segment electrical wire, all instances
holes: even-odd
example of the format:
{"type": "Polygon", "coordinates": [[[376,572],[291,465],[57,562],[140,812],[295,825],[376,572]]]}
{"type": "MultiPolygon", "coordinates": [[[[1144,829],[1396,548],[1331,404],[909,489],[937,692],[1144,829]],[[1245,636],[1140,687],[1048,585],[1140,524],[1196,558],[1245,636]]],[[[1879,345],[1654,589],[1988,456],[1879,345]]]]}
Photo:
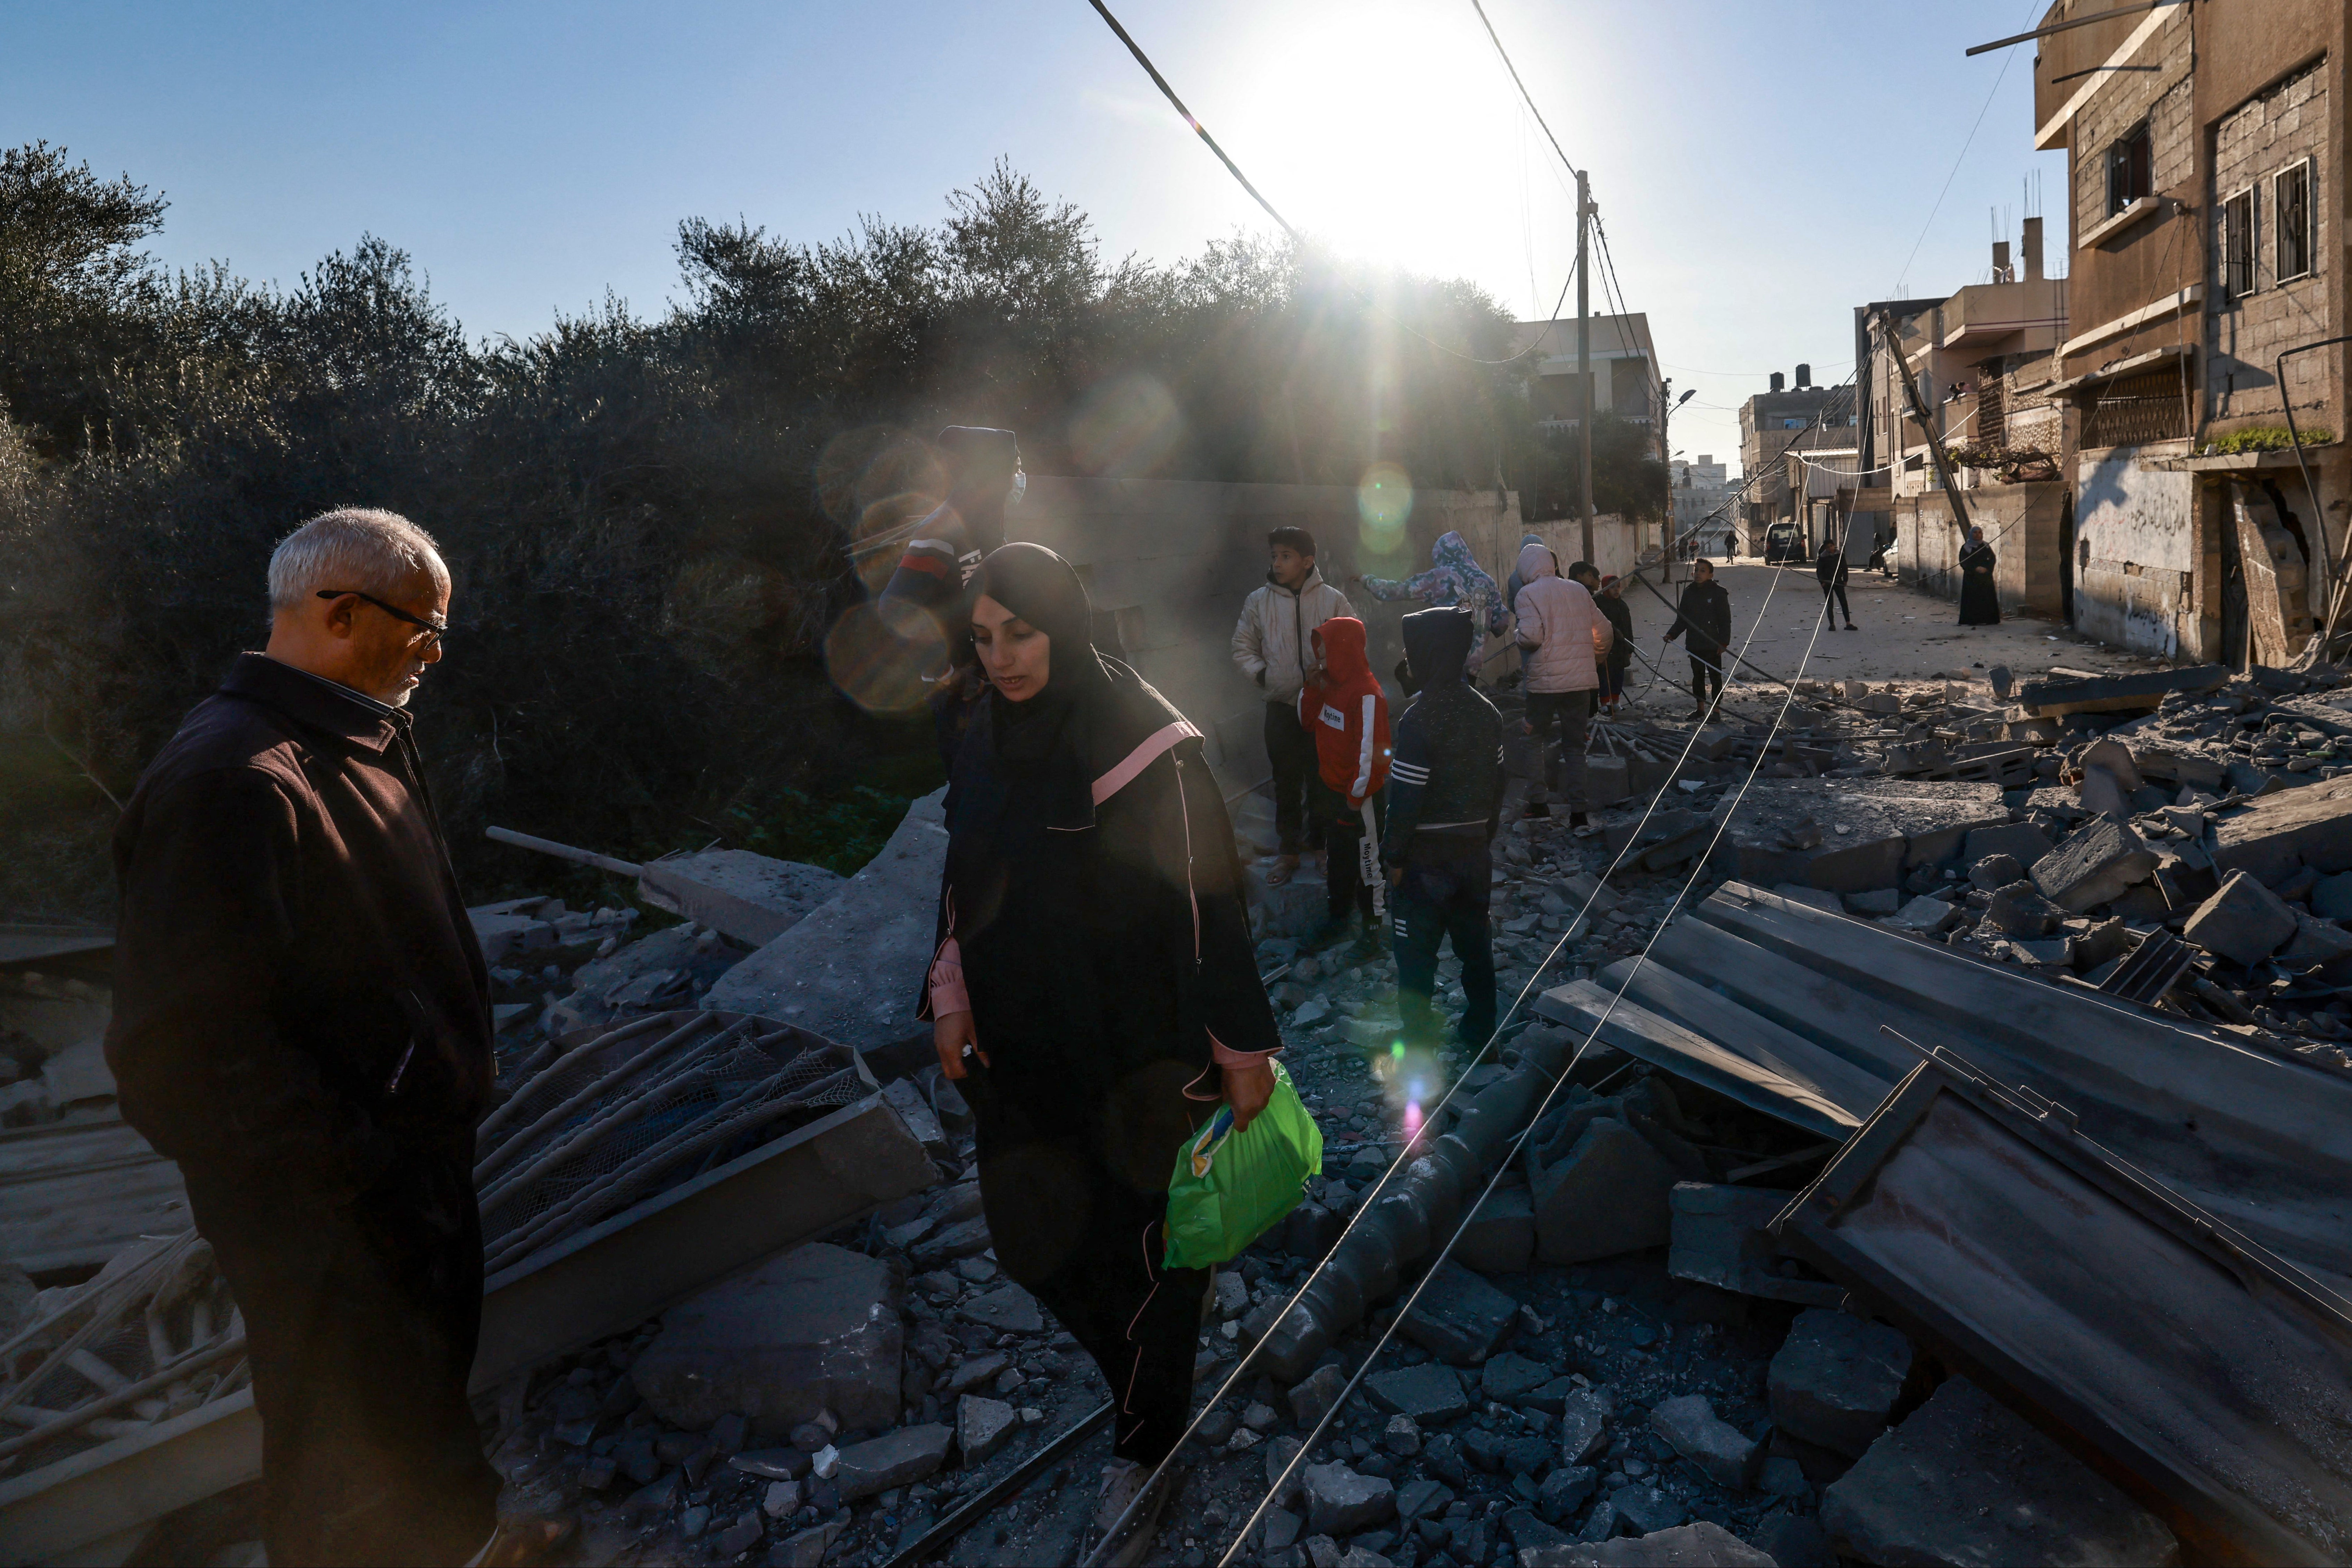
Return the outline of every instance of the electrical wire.
{"type": "MultiPolygon", "coordinates": [[[[1297,247],[1305,247],[1305,237],[1262,194],[1206,128],[1191,111],[1173,88],[1102,0],[1087,0],[1178,112],[1246,192],[1297,247]]],[[[1367,292],[1343,281],[1376,315],[1432,348],[1472,364],[1495,367],[1518,363],[1533,355],[1550,331],[1550,322],[1526,349],[1499,359],[1482,358],[1435,341],[1379,306],[1367,292]]],[[[1562,304],[1574,275],[1572,268],[1559,296],[1562,304]]]]}

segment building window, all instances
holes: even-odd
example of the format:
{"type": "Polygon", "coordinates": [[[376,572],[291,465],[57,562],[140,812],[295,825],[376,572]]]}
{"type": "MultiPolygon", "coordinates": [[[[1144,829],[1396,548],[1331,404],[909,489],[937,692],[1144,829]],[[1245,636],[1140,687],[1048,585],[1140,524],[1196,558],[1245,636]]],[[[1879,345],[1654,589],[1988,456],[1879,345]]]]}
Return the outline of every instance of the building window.
{"type": "Polygon", "coordinates": [[[2306,160],[2280,172],[2274,178],[2273,202],[2277,226],[2275,276],[2282,281],[2311,274],[2315,254],[2313,163],[2306,160]]]}
{"type": "Polygon", "coordinates": [[[2232,300],[2252,294],[2257,289],[2258,232],[2255,226],[2256,192],[2251,187],[2225,199],[2221,214],[2221,286],[2224,298],[2232,300]]]}
{"type": "Polygon", "coordinates": [[[2116,142],[2107,153],[2107,216],[2123,213],[2133,202],[2152,195],[2152,150],[2148,125],[2144,121],[2116,142]]]}

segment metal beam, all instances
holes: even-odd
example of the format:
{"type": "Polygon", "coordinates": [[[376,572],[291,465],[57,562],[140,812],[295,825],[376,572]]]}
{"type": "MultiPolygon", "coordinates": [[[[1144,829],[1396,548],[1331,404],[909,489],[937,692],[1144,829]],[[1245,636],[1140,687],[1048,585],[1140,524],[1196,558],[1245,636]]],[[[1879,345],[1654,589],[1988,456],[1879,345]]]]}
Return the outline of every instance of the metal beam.
{"type": "Polygon", "coordinates": [[[2136,15],[2166,5],[2182,3],[2182,0],[2141,0],[2141,3],[2124,5],[1971,47],[1965,51],[1965,57],[1970,58],[2038,38],[2128,15],[2136,15]]]}

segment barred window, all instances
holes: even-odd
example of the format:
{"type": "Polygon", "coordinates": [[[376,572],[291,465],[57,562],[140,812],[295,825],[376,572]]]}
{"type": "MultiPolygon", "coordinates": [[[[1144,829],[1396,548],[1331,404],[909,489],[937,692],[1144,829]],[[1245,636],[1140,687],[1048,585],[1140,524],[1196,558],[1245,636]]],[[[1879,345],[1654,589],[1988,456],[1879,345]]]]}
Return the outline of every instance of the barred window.
{"type": "Polygon", "coordinates": [[[2275,274],[2281,282],[2312,273],[2315,248],[2312,161],[2306,160],[2281,171],[2274,179],[2274,207],[2277,224],[2275,274]]]}
{"type": "Polygon", "coordinates": [[[2226,199],[2221,208],[2221,288],[2225,299],[2234,300],[2256,292],[2258,244],[2255,222],[2256,194],[2252,186],[2226,199]]]}

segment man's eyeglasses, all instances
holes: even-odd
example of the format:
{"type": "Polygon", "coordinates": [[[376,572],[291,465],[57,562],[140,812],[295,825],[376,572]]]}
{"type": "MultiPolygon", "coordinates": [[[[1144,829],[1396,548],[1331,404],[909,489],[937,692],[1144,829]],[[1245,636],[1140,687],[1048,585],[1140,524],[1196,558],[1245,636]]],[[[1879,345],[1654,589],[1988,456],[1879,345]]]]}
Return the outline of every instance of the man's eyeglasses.
{"type": "Polygon", "coordinates": [[[373,606],[398,620],[423,629],[428,635],[421,640],[424,647],[430,647],[441,640],[448,630],[447,623],[438,623],[415,616],[368,594],[356,590],[321,590],[317,592],[317,598],[330,600],[347,595],[355,597],[373,606]]]}

